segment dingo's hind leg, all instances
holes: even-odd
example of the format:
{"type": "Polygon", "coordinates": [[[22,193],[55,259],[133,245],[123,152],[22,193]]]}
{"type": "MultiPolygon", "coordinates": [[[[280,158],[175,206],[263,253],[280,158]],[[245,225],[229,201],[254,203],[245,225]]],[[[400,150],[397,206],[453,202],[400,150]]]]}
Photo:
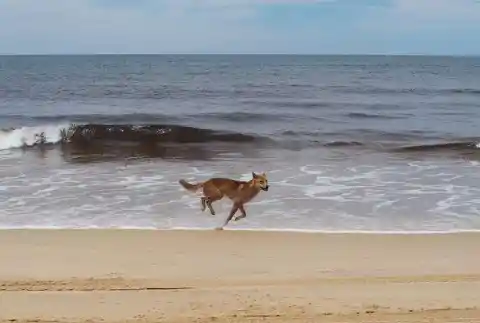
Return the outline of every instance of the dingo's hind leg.
{"type": "Polygon", "coordinates": [[[217,197],[213,199],[211,198],[207,198],[206,201],[206,205],[209,209],[211,214],[214,215],[216,214],[213,208],[212,204],[213,202],[218,200],[222,198],[221,197],[219,198],[217,197]]]}
{"type": "Polygon", "coordinates": [[[215,211],[214,211],[212,206],[211,204],[212,202],[210,198],[208,197],[201,197],[201,210],[203,213],[206,209],[206,207],[208,207],[212,215],[215,215],[215,211]]]}
{"type": "Polygon", "coordinates": [[[209,208],[211,214],[215,216],[215,212],[212,206],[212,203],[219,200],[223,198],[223,194],[220,190],[215,187],[211,186],[204,186],[204,200],[202,200],[202,204],[203,206],[203,201],[205,201],[205,205],[209,208]]]}
{"type": "Polygon", "coordinates": [[[201,211],[204,212],[206,208],[207,198],[205,197],[201,197],[201,211]]]}

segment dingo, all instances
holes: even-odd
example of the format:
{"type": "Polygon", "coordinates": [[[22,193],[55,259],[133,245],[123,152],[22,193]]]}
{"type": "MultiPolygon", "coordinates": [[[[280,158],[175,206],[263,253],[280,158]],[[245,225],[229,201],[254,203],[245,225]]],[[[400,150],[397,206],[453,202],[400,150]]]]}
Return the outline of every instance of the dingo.
{"type": "Polygon", "coordinates": [[[216,215],[211,203],[222,199],[225,195],[234,202],[229,215],[222,227],[218,227],[217,230],[222,230],[234,216],[237,211],[240,210],[241,215],[235,217],[235,222],[247,216],[244,205],[253,199],[261,190],[268,191],[269,187],[267,177],[265,173],[261,174],[252,173],[253,178],[249,181],[241,181],[225,178],[212,178],[202,183],[191,184],[182,179],[178,181],[187,191],[195,192],[201,188],[203,189],[203,195],[201,198],[202,213],[208,207],[212,215],[216,215]]]}

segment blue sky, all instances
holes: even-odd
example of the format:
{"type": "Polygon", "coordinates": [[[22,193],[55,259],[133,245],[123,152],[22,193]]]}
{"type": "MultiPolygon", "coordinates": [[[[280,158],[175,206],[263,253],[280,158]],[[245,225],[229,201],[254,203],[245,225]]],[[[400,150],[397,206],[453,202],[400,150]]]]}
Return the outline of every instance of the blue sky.
{"type": "Polygon", "coordinates": [[[137,0],[0,0],[0,54],[65,54],[88,53],[290,53],[313,54],[414,54],[480,55],[480,0],[474,0],[137,0]]]}

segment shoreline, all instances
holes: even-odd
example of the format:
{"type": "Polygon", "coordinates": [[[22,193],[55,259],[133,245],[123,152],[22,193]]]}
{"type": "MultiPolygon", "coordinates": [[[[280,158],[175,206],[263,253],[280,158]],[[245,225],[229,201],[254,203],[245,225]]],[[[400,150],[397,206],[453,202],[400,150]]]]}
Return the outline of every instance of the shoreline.
{"type": "MultiPolygon", "coordinates": [[[[235,232],[271,233],[311,234],[328,235],[362,235],[399,236],[412,235],[416,236],[427,235],[447,235],[470,234],[480,234],[480,229],[438,230],[440,231],[414,230],[410,231],[394,230],[333,230],[282,228],[236,228],[226,227],[220,231],[235,232]]],[[[214,227],[210,228],[198,227],[180,227],[166,228],[144,227],[133,227],[128,226],[124,227],[0,227],[0,232],[19,231],[48,231],[52,232],[59,231],[103,231],[107,232],[114,231],[124,232],[133,231],[158,232],[210,232],[217,231],[214,227]]]]}
{"type": "Polygon", "coordinates": [[[466,233],[443,235],[401,235],[337,234],[227,230],[222,231],[208,230],[141,230],[89,229],[57,230],[0,230],[0,322],[55,321],[69,323],[104,322],[212,322],[274,322],[278,323],[297,322],[417,322],[431,319],[441,323],[464,321],[480,323],[480,260],[477,256],[480,234],[466,233]]]}

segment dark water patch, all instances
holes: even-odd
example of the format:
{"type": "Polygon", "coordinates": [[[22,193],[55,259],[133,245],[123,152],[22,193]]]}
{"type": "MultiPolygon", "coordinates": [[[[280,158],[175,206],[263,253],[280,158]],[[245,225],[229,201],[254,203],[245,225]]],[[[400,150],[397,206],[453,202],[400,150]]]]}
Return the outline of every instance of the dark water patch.
{"type": "Polygon", "coordinates": [[[341,103],[331,104],[333,105],[337,105],[348,111],[352,110],[353,111],[365,110],[366,111],[375,111],[376,114],[380,111],[387,113],[392,113],[396,116],[402,117],[403,118],[415,116],[415,113],[411,112],[407,112],[407,110],[415,109],[418,107],[414,106],[402,105],[394,103],[387,102],[383,103],[373,103],[367,102],[369,103],[355,102],[341,103]]]}
{"type": "Polygon", "coordinates": [[[393,119],[402,119],[406,118],[406,116],[396,115],[386,115],[376,114],[357,112],[350,112],[352,113],[347,113],[346,116],[353,119],[382,119],[386,120],[393,119]]]}
{"type": "Polygon", "coordinates": [[[463,89],[454,89],[444,90],[445,92],[457,94],[473,94],[477,95],[480,94],[480,89],[465,88],[463,89]]]}
{"type": "Polygon", "coordinates": [[[432,112],[432,115],[439,116],[443,116],[462,117],[472,117],[477,118],[477,114],[475,110],[471,111],[438,111],[432,112]]]}
{"type": "Polygon", "coordinates": [[[320,133],[316,131],[311,131],[313,132],[307,131],[302,131],[286,130],[281,133],[281,135],[289,137],[293,137],[308,136],[315,136],[320,135],[320,133]]]}
{"type": "Polygon", "coordinates": [[[352,94],[387,95],[409,94],[422,95],[437,95],[460,94],[471,94],[476,95],[480,94],[480,89],[464,88],[452,88],[448,89],[419,87],[413,88],[400,88],[402,87],[394,88],[374,87],[364,86],[360,87],[348,86],[330,86],[325,88],[333,92],[348,94],[352,94]]]}
{"type": "Polygon", "coordinates": [[[356,141],[331,141],[333,142],[328,142],[323,145],[326,147],[355,147],[364,146],[364,144],[360,142],[356,141]]]}
{"type": "Polygon", "coordinates": [[[304,109],[313,109],[326,108],[334,106],[333,104],[327,102],[317,101],[295,100],[297,101],[287,100],[265,99],[244,99],[240,101],[244,104],[273,108],[281,108],[304,109]]]}

